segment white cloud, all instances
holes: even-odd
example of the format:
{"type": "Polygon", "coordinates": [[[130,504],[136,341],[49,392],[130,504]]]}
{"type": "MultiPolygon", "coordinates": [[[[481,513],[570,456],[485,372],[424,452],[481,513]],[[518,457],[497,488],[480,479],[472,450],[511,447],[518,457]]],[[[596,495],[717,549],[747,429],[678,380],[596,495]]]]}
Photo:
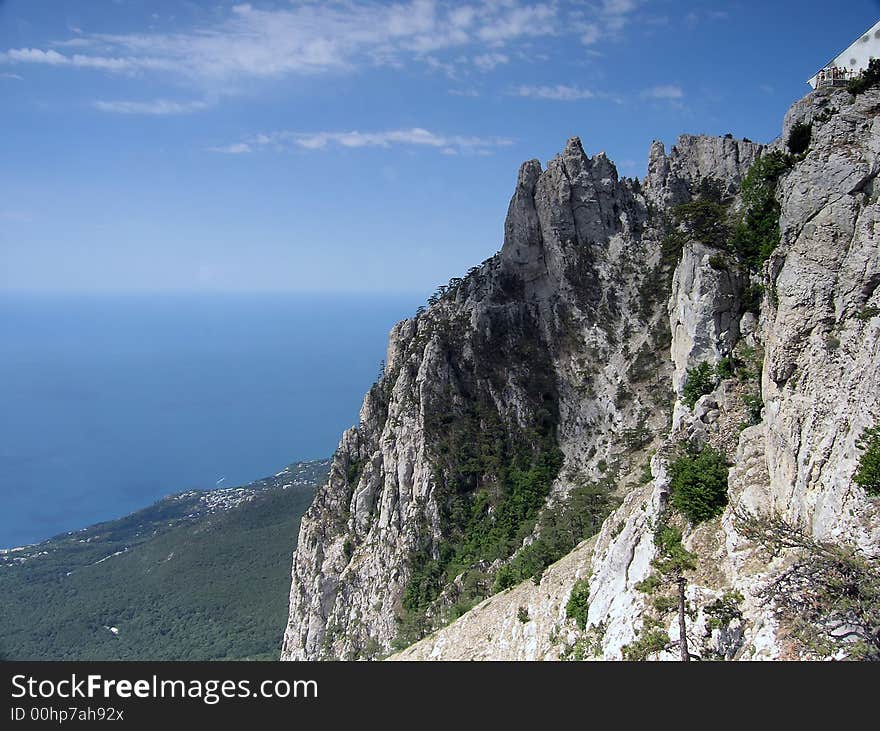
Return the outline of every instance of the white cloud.
{"type": "Polygon", "coordinates": [[[603,12],[607,15],[624,15],[630,13],[635,10],[637,3],[633,0],[603,0],[603,12]]]}
{"type": "Polygon", "coordinates": [[[595,98],[594,92],[575,86],[558,84],[554,86],[520,86],[511,91],[509,95],[530,98],[559,101],[575,101],[595,98]]]}
{"type": "Polygon", "coordinates": [[[642,4],[644,0],[603,0],[599,2],[590,3],[571,13],[572,19],[570,25],[574,31],[578,33],[583,44],[588,46],[593,45],[602,40],[615,40],[621,36],[621,32],[631,21],[642,4]]]}
{"type": "Polygon", "coordinates": [[[104,101],[100,100],[93,103],[94,107],[100,111],[121,114],[163,116],[188,114],[208,108],[209,104],[203,101],[176,102],[160,99],[146,102],[130,101],[104,101]]]}
{"type": "Polygon", "coordinates": [[[439,71],[444,73],[454,80],[457,76],[455,64],[443,62],[433,56],[427,56],[423,59],[427,67],[435,71],[439,71]]]}
{"type": "Polygon", "coordinates": [[[465,97],[475,98],[480,96],[480,92],[478,90],[471,88],[467,88],[463,89],[449,89],[448,94],[452,96],[465,97]]]}
{"type": "Polygon", "coordinates": [[[480,29],[478,33],[479,38],[490,43],[499,43],[523,36],[529,36],[552,35],[556,29],[555,23],[557,14],[555,7],[545,4],[539,4],[534,6],[502,6],[504,10],[488,20],[480,29]]]}
{"type": "Polygon", "coordinates": [[[581,42],[585,45],[591,45],[600,40],[602,34],[599,26],[593,23],[587,23],[582,27],[581,34],[581,42]]]}
{"type": "Polygon", "coordinates": [[[334,148],[386,148],[401,146],[433,148],[444,154],[474,153],[485,154],[498,147],[512,145],[512,140],[505,138],[438,134],[423,128],[413,128],[373,132],[349,131],[325,131],[311,132],[285,131],[257,134],[242,142],[221,147],[211,148],[214,152],[243,153],[262,148],[280,149],[323,150],[334,148]]]}
{"type": "Polygon", "coordinates": [[[19,80],[19,81],[23,80],[23,77],[17,74],[13,73],[0,73],[0,79],[19,80]]]}
{"type": "Polygon", "coordinates": [[[236,143],[229,145],[209,148],[209,151],[226,154],[231,154],[235,155],[240,154],[246,154],[252,152],[253,148],[248,143],[236,143]]]}
{"type": "MultiPolygon", "coordinates": [[[[511,58],[515,45],[539,37],[570,36],[591,45],[620,29],[637,7],[635,0],[604,0],[587,5],[562,1],[497,0],[453,7],[433,0],[400,0],[389,5],[364,0],[328,0],[324,2],[296,2],[265,9],[246,3],[233,6],[223,18],[212,24],[172,33],[153,31],[116,34],[77,32],[74,37],[51,42],[48,48],[22,48],[0,51],[0,64],[38,64],[132,74],[161,71],[216,89],[234,90],[234,82],[246,83],[249,79],[329,72],[345,72],[373,65],[398,67],[410,62],[431,63],[432,54],[463,54],[480,70],[489,70],[511,58]]],[[[434,65],[446,63],[449,59],[432,57],[434,65]]]]}
{"type": "Polygon", "coordinates": [[[729,13],[724,10],[706,10],[698,9],[689,11],[684,17],[685,25],[692,30],[705,23],[711,23],[723,21],[729,18],[729,13]]]}
{"type": "Polygon", "coordinates": [[[144,70],[159,70],[168,71],[173,70],[174,66],[170,60],[148,57],[111,57],[99,55],[72,54],[72,55],[63,54],[53,49],[45,50],[30,48],[13,49],[0,53],[0,63],[16,64],[27,63],[55,66],[68,66],[78,68],[86,68],[114,72],[132,72],[144,70]]]}
{"type": "Polygon", "coordinates": [[[68,62],[68,58],[53,50],[45,51],[38,49],[25,48],[9,50],[0,54],[0,60],[9,63],[39,63],[53,65],[60,65],[68,62]]]}
{"type": "Polygon", "coordinates": [[[60,41],[54,41],[50,44],[55,48],[90,48],[94,45],[93,41],[86,38],[73,38],[60,41]]]}
{"type": "Polygon", "coordinates": [[[645,90],[641,94],[643,98],[670,100],[677,100],[684,97],[684,92],[680,86],[671,84],[669,85],[657,85],[645,90]]]}
{"type": "Polygon", "coordinates": [[[474,65],[481,71],[487,72],[492,70],[498,66],[508,63],[510,59],[507,55],[500,53],[487,53],[473,57],[474,65]]]}

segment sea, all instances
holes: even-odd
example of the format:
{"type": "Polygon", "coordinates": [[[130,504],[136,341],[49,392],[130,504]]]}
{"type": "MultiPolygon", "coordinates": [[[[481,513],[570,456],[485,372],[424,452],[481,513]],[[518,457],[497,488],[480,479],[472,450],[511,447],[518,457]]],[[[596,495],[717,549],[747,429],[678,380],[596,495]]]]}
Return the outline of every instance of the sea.
{"type": "Polygon", "coordinates": [[[20,546],[130,513],[165,496],[186,490],[236,486],[275,473],[290,462],[331,456],[344,429],[357,423],[362,397],[378,375],[391,327],[421,304],[419,295],[191,294],[69,294],[0,294],[0,548],[20,546]]]}

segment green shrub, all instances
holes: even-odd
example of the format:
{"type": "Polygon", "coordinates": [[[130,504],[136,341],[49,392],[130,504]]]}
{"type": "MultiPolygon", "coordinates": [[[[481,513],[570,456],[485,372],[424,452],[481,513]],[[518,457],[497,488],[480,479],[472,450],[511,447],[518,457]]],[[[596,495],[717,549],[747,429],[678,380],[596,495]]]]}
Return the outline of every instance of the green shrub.
{"type": "Polygon", "coordinates": [[[678,599],[676,596],[668,594],[661,594],[653,597],[651,604],[655,611],[662,616],[678,608],[678,599]]]}
{"type": "Polygon", "coordinates": [[[350,461],[346,474],[347,483],[351,486],[356,486],[363,471],[364,465],[363,461],[359,458],[355,458],[350,461]]]}
{"type": "Polygon", "coordinates": [[[642,465],[639,475],[639,484],[647,484],[652,481],[653,477],[651,466],[651,460],[647,459],[642,465]]]}
{"type": "Polygon", "coordinates": [[[705,607],[705,613],[708,619],[707,624],[708,629],[722,629],[728,626],[731,622],[742,619],[742,612],[740,606],[744,599],[742,593],[736,590],[727,590],[721,597],[705,607]]]}
{"type": "Polygon", "coordinates": [[[726,196],[725,193],[725,184],[717,178],[709,176],[701,178],[697,187],[697,194],[700,199],[707,200],[716,203],[725,203],[726,196]]]}
{"type": "Polygon", "coordinates": [[[493,591],[497,592],[512,587],[531,577],[539,577],[545,568],[558,560],[575,548],[581,541],[597,533],[605,519],[618,505],[612,494],[613,485],[611,480],[606,479],[600,482],[582,482],[571,491],[566,501],[544,511],[538,523],[539,535],[533,542],[519,550],[513,558],[497,570],[493,591]]]}
{"type": "Polygon", "coordinates": [[[520,606],[517,612],[517,618],[519,622],[524,624],[529,622],[530,618],[529,613],[526,607],[520,606]]]}
{"type": "Polygon", "coordinates": [[[672,210],[676,225],[683,225],[688,234],[693,238],[708,246],[723,248],[727,246],[730,233],[730,229],[726,222],[727,216],[727,207],[723,204],[709,199],[699,198],[693,201],[677,206],[672,210]]]}
{"type": "Polygon", "coordinates": [[[825,109],[819,114],[814,116],[813,119],[814,122],[823,123],[829,121],[835,115],[839,113],[839,110],[835,107],[832,106],[825,109]]]}
{"type": "Polygon", "coordinates": [[[573,586],[570,597],[566,605],[566,616],[570,619],[574,619],[581,630],[586,629],[588,615],[590,590],[589,585],[589,581],[585,579],[579,579],[573,586]]]}
{"type": "Polygon", "coordinates": [[[734,374],[734,363],[733,358],[729,356],[726,356],[721,358],[715,366],[715,375],[720,379],[724,379],[731,378],[734,374]]]}
{"type": "Polygon", "coordinates": [[[872,87],[880,85],[880,59],[871,58],[868,66],[857,78],[850,80],[847,86],[848,91],[855,97],[872,87]]]}
{"type": "Polygon", "coordinates": [[[684,386],[682,399],[686,405],[692,408],[700,397],[712,392],[716,385],[712,367],[706,360],[694,367],[688,370],[686,380],[684,386]]]}
{"type": "Polygon", "coordinates": [[[631,452],[639,449],[649,444],[652,440],[652,434],[643,423],[633,427],[624,429],[621,434],[622,441],[627,450],[631,452]]]}
{"type": "Polygon", "coordinates": [[[655,573],[652,573],[643,580],[635,584],[634,588],[641,593],[651,594],[662,585],[662,581],[659,575],[655,573]]]}
{"type": "Polygon", "coordinates": [[[625,382],[621,382],[618,387],[615,397],[615,405],[621,410],[626,403],[632,400],[633,394],[627,387],[625,382]]]}
{"type": "Polygon", "coordinates": [[[623,659],[627,661],[646,661],[650,655],[660,652],[666,649],[670,642],[668,634],[659,621],[651,617],[644,617],[642,628],[637,639],[622,648],[623,659]]]}
{"type": "Polygon", "coordinates": [[[776,198],[776,190],[779,179],[791,166],[792,161],[790,156],[779,152],[774,152],[761,156],[750,168],[742,184],[743,211],[740,219],[734,227],[731,239],[731,246],[739,258],[753,271],[757,271],[778,245],[780,237],[779,226],[780,206],[776,198]]]}
{"type": "Polygon", "coordinates": [[[760,308],[763,297],[763,285],[750,283],[743,291],[741,295],[741,309],[743,313],[747,312],[751,312],[757,315],[760,313],[760,308]]]}
{"type": "Polygon", "coordinates": [[[749,419],[749,425],[755,425],[761,422],[761,412],[763,408],[763,400],[760,393],[748,394],[743,395],[743,401],[747,407],[749,419]]]}
{"type": "Polygon", "coordinates": [[[809,147],[811,141],[812,127],[812,123],[805,123],[801,122],[794,125],[791,129],[787,142],[787,146],[790,152],[794,155],[800,155],[806,152],[809,147]]]}
{"type": "Polygon", "coordinates": [[[696,455],[684,455],[675,460],[671,466],[670,501],[674,509],[694,523],[705,521],[719,515],[727,504],[728,464],[723,454],[708,445],[696,455]]]}
{"type": "Polygon", "coordinates": [[[685,549],[682,541],[683,535],[681,529],[662,521],[657,526],[654,533],[654,541],[656,549],[656,555],[651,564],[659,573],[656,579],[660,585],[668,584],[670,580],[675,581],[683,572],[694,570],[697,564],[697,556],[685,549]]]}
{"type": "Polygon", "coordinates": [[[763,352],[755,348],[740,344],[737,348],[738,353],[736,374],[739,381],[743,383],[759,379],[763,366],[763,352]]]}
{"type": "Polygon", "coordinates": [[[880,495],[880,425],[864,430],[860,438],[857,442],[857,446],[864,451],[860,458],[858,468],[853,478],[856,483],[872,495],[880,495]]]}
{"type": "Polygon", "coordinates": [[[708,262],[712,269],[718,271],[722,271],[727,269],[727,260],[723,253],[717,253],[710,256],[708,262]]]}

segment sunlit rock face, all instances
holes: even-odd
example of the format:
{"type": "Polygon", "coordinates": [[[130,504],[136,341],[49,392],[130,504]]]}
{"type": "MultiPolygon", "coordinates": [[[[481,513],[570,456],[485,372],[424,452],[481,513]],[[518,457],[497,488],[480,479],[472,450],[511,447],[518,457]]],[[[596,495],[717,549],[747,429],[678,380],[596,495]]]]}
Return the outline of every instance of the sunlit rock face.
{"type": "MultiPolygon", "coordinates": [[[[301,523],[282,659],[376,658],[390,653],[399,635],[403,600],[417,561],[439,556],[461,527],[449,518],[444,424],[471,417],[475,403],[509,442],[540,432],[560,449],[564,462],[545,500],[552,508],[579,480],[613,477],[620,504],[594,536],[533,580],[489,597],[451,624],[440,627],[460,588],[455,580],[441,588],[423,633],[432,633],[396,656],[409,659],[619,659],[642,630],[648,598],[636,586],[650,574],[656,521],[668,502],[670,453],[683,441],[715,447],[730,460],[729,506],[721,516],[684,531],[684,545],[701,557],[687,588],[692,648],[706,658],[773,659],[792,655],[771,609],[755,592],[780,566],[762,559],[734,527],[733,507],[779,514],[819,539],[851,543],[874,553],[880,545],[878,507],[851,481],[859,455],[855,442],[864,428],[880,421],[880,316],[880,260],[876,176],[880,166],[880,93],[871,90],[852,100],[846,91],[820,90],[794,105],[785,120],[782,139],[769,147],[730,138],[682,136],[668,154],[661,143],[652,144],[645,181],[622,179],[604,154],[587,155],[576,137],[550,163],[525,162],[517,175],[501,251],[449,287],[425,312],[397,324],[390,334],[385,372],[364,399],[359,424],[342,435],[328,482],[301,523]],[[780,243],[757,274],[723,260],[733,258],[683,229],[684,245],[669,251],[676,206],[698,199],[703,181],[710,179],[736,217],[742,182],[758,157],[781,150],[794,123],[813,121],[812,144],[778,179],[780,243]],[[690,368],[748,353],[754,379],[718,376],[713,390],[688,407],[681,399],[690,368]],[[705,608],[733,591],[741,594],[740,617],[719,628],[710,622],[705,608]],[[574,582],[587,579],[590,587],[586,629],[579,628],[565,612],[574,582]],[[633,447],[631,436],[637,429],[648,436],[633,447]],[[650,458],[650,480],[637,477],[650,458]],[[759,306],[747,299],[762,290],[759,306]]],[[[679,624],[669,615],[663,627],[675,642],[679,624]]],[[[483,568],[490,578],[509,558],[504,556],[483,568]]],[[[654,653],[658,659],[676,659],[675,650],[654,653]]]]}

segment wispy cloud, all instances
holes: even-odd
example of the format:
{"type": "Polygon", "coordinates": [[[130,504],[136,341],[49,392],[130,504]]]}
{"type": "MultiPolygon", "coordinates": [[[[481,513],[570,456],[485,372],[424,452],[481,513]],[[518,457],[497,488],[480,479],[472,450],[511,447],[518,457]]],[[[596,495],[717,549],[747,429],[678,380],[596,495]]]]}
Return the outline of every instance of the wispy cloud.
{"type": "Polygon", "coordinates": [[[236,143],[228,145],[208,148],[211,152],[236,155],[251,153],[253,149],[248,143],[236,143]]]}
{"type": "Polygon", "coordinates": [[[78,32],[70,39],[58,39],[44,48],[17,48],[0,51],[0,65],[39,64],[60,68],[92,69],[111,73],[134,74],[161,72],[217,88],[251,79],[329,72],[347,72],[369,66],[400,66],[408,62],[448,64],[451,53],[464,59],[463,64],[485,72],[509,61],[516,46],[537,38],[575,37],[590,45],[615,34],[629,22],[640,3],[635,0],[594,0],[590,2],[503,0],[458,6],[427,0],[404,0],[391,4],[380,4],[367,0],[330,0],[326,2],[297,2],[273,8],[258,8],[248,3],[231,6],[225,17],[210,25],[176,33],[152,32],[115,34],[78,32]]]}
{"type": "Polygon", "coordinates": [[[423,128],[413,128],[373,132],[351,131],[322,131],[314,132],[282,131],[255,135],[239,143],[210,148],[211,151],[232,154],[250,153],[260,149],[284,150],[295,149],[316,151],[337,148],[386,148],[401,146],[433,148],[445,154],[471,153],[476,154],[488,154],[494,148],[512,145],[513,141],[509,138],[454,135],[439,134],[423,128]]]}
{"type": "Polygon", "coordinates": [[[644,3],[644,0],[603,0],[599,15],[599,19],[607,32],[615,33],[623,30],[636,10],[644,3]]]}
{"type": "Polygon", "coordinates": [[[684,92],[680,86],[672,84],[666,85],[656,85],[645,90],[640,94],[643,98],[663,100],[681,100],[684,96],[684,92]]]}
{"type": "Polygon", "coordinates": [[[501,53],[488,53],[484,54],[478,55],[473,58],[474,65],[480,70],[486,72],[490,71],[500,65],[507,64],[510,60],[509,56],[501,53]]]}
{"type": "Polygon", "coordinates": [[[724,10],[703,10],[699,9],[689,11],[684,17],[685,25],[692,30],[704,23],[717,22],[726,20],[729,16],[728,12],[724,10]]]}
{"type": "Polygon", "coordinates": [[[506,6],[498,4],[503,10],[483,23],[477,34],[481,40],[496,44],[504,43],[512,39],[524,36],[532,36],[551,35],[556,31],[557,9],[553,5],[541,3],[533,6],[511,3],[506,6]]]}
{"type": "Polygon", "coordinates": [[[25,63],[93,69],[111,72],[132,72],[140,70],[157,70],[170,71],[174,69],[173,63],[167,59],[148,57],[110,57],[102,55],[69,54],[63,54],[53,49],[45,50],[30,48],[13,49],[0,53],[0,63],[14,64],[25,63]]]}
{"type": "Polygon", "coordinates": [[[0,79],[17,80],[22,81],[23,77],[17,74],[13,73],[0,73],[0,79]]]}
{"type": "Polygon", "coordinates": [[[203,110],[210,106],[208,102],[202,101],[196,101],[178,102],[160,99],[146,102],[134,101],[94,101],[93,106],[100,111],[119,114],[159,116],[176,115],[184,115],[203,110]]]}
{"type": "Polygon", "coordinates": [[[602,38],[602,31],[598,25],[594,23],[585,23],[581,29],[581,42],[585,45],[593,45],[602,38]]]}
{"type": "Polygon", "coordinates": [[[594,92],[576,86],[572,86],[559,84],[554,86],[519,86],[510,91],[508,95],[538,99],[560,101],[576,101],[594,98],[596,96],[594,92]]]}

